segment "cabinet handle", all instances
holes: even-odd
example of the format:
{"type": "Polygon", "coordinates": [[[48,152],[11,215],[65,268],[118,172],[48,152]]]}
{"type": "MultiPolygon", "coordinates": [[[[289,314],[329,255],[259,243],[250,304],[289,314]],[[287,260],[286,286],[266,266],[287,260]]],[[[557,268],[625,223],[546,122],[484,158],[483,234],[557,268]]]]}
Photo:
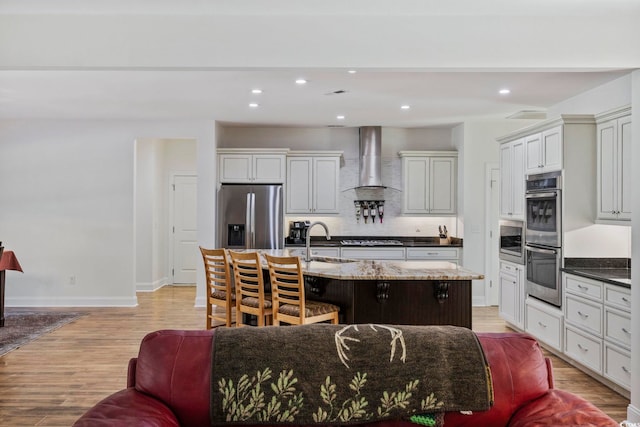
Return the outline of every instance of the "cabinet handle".
{"type": "Polygon", "coordinates": [[[584,285],[579,284],[577,285],[580,290],[587,291],[589,289],[588,286],[584,286],[584,285]]]}
{"type": "Polygon", "coordinates": [[[630,336],[630,331],[623,327],[621,329],[625,334],[629,334],[630,336]]]}
{"type": "Polygon", "coordinates": [[[541,321],[538,321],[538,323],[541,327],[546,328],[547,328],[547,325],[542,323],[541,321]]]}
{"type": "Polygon", "coordinates": [[[576,345],[578,346],[578,348],[584,352],[588,352],[589,350],[589,349],[584,347],[580,344],[576,345]]]}
{"type": "Polygon", "coordinates": [[[628,303],[629,303],[629,300],[625,297],[623,297],[621,298],[623,302],[628,303]]]}
{"type": "Polygon", "coordinates": [[[576,312],[582,317],[585,318],[585,319],[589,317],[589,315],[581,312],[581,311],[576,312]]]}
{"type": "Polygon", "coordinates": [[[630,372],[629,368],[628,368],[624,366],[622,366],[622,369],[625,373],[630,374],[630,372]]]}

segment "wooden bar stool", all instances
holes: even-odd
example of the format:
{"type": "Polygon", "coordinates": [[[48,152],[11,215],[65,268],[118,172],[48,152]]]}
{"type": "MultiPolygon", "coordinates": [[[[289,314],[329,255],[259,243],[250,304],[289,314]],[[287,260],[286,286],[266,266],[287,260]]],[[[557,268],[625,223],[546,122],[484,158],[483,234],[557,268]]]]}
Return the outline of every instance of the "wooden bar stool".
{"type": "Polygon", "coordinates": [[[263,326],[272,324],[272,302],[270,294],[265,293],[262,267],[260,263],[260,255],[256,252],[244,253],[229,251],[234,272],[236,295],[236,326],[248,326],[242,318],[242,314],[257,315],[257,326],[263,326]]]}
{"type": "Polygon", "coordinates": [[[273,323],[278,326],[282,322],[295,325],[301,325],[329,321],[333,324],[339,324],[339,307],[333,304],[305,299],[304,280],[299,257],[280,257],[265,255],[268,265],[273,296],[273,323]]]}
{"type": "Polygon", "coordinates": [[[232,278],[230,272],[229,261],[226,249],[207,249],[200,247],[203,258],[206,278],[207,298],[207,314],[206,329],[211,329],[218,326],[223,326],[215,322],[221,322],[228,327],[235,323],[232,315],[236,305],[236,297],[235,292],[232,286],[232,278]],[[221,307],[224,311],[224,315],[216,314],[215,307],[221,307]]]}

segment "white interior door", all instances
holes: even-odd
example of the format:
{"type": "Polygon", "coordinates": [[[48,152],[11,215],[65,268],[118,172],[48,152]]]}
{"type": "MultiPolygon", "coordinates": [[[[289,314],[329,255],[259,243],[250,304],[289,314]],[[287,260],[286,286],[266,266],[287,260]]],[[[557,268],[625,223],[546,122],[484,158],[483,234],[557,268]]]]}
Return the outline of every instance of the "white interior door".
{"type": "Polygon", "coordinates": [[[173,280],[174,284],[196,284],[196,268],[199,257],[197,242],[197,218],[196,213],[197,197],[196,184],[197,180],[196,176],[174,176],[173,183],[173,258],[172,262],[173,280]]]}
{"type": "Polygon", "coordinates": [[[487,185],[488,190],[486,204],[487,202],[487,230],[486,271],[485,284],[486,288],[485,295],[487,305],[498,305],[499,297],[499,259],[498,254],[499,246],[498,242],[499,236],[500,182],[500,170],[494,165],[487,165],[487,177],[489,181],[487,185]]]}

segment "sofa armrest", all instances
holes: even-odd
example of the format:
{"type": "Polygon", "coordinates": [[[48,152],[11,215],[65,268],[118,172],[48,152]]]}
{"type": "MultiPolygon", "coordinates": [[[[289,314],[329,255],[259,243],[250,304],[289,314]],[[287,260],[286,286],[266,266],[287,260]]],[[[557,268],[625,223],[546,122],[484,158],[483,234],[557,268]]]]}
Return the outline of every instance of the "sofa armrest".
{"type": "Polygon", "coordinates": [[[570,392],[553,389],[543,396],[524,405],[514,414],[507,426],[511,427],[572,426],[619,427],[620,425],[590,402],[570,392]]]}
{"type": "Polygon", "coordinates": [[[137,358],[131,358],[129,361],[127,375],[127,388],[135,387],[136,370],[137,366],[137,358]]]}
{"type": "Polygon", "coordinates": [[[115,393],[99,402],[74,423],[74,427],[99,427],[103,426],[116,427],[142,426],[147,427],[179,427],[179,423],[172,411],[158,400],[137,391],[133,388],[128,388],[115,393]]]}

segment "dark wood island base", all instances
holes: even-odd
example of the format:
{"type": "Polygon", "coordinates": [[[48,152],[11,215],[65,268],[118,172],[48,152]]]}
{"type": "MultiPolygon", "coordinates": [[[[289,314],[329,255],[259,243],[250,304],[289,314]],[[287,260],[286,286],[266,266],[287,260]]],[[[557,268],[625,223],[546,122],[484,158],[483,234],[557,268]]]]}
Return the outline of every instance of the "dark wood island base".
{"type": "Polygon", "coordinates": [[[472,280],[344,280],[310,276],[305,276],[307,296],[311,299],[333,303],[341,307],[340,323],[353,324],[373,323],[382,324],[415,325],[451,325],[472,328],[471,308],[472,304],[472,280]]]}

